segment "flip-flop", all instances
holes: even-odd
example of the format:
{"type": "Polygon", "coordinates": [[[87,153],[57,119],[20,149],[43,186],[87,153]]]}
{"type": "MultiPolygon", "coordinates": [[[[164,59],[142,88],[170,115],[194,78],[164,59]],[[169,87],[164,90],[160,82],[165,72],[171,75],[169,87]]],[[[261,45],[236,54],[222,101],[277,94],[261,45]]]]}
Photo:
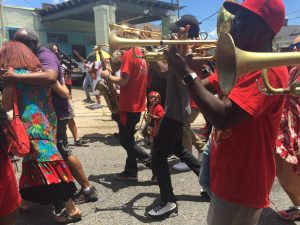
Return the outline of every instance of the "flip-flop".
{"type": "Polygon", "coordinates": [[[300,221],[300,209],[297,207],[292,206],[292,207],[288,208],[290,209],[278,211],[278,215],[282,220],[289,221],[300,221]]]}
{"type": "Polygon", "coordinates": [[[59,216],[55,217],[55,220],[54,221],[59,224],[62,224],[75,223],[79,221],[81,221],[82,217],[81,218],[81,214],[73,215],[69,215],[66,211],[65,209],[59,216]],[[65,220],[58,220],[58,218],[62,218],[65,220]]]}

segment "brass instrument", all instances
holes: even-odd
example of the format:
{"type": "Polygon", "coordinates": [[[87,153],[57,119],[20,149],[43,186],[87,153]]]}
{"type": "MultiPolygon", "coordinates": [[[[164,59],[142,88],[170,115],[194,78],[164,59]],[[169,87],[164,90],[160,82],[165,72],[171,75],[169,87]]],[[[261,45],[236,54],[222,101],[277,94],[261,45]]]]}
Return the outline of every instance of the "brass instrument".
{"type": "Polygon", "coordinates": [[[125,25],[109,24],[110,31],[111,30],[119,30],[123,32],[135,35],[137,35],[137,36],[143,33],[144,34],[146,34],[152,37],[152,38],[155,37],[158,39],[160,39],[162,37],[161,32],[157,31],[146,30],[134,28],[129,27],[125,25]]]}
{"type": "MultiPolygon", "coordinates": [[[[116,91],[112,82],[107,79],[104,82],[100,80],[97,84],[95,88],[96,89],[100,91],[100,92],[104,97],[110,111],[114,114],[118,114],[118,95],[116,91]]],[[[107,70],[107,66],[105,60],[101,51],[101,48],[104,46],[108,46],[106,45],[98,45],[98,46],[97,50],[100,57],[101,62],[103,70],[107,70]]]]}
{"type": "MultiPolygon", "coordinates": [[[[113,48],[124,48],[137,47],[156,46],[177,45],[196,45],[203,46],[210,45],[210,47],[218,45],[216,40],[144,40],[128,39],[116,36],[116,35],[111,32],[109,36],[109,46],[113,48]]],[[[146,54],[142,57],[150,61],[164,60],[167,59],[163,52],[146,52],[146,54]]],[[[193,53],[194,55],[193,61],[194,60],[208,60],[213,58],[215,56],[203,57],[197,53],[193,53]]],[[[137,57],[135,53],[135,51],[133,51],[134,57],[137,57]]]]}
{"type": "MultiPolygon", "coordinates": [[[[294,52],[274,53],[270,53],[250,52],[242,50],[236,47],[232,38],[230,34],[226,33],[222,33],[220,36],[217,47],[216,60],[216,65],[219,82],[222,93],[226,96],[228,96],[230,92],[235,85],[236,79],[244,74],[258,70],[284,65],[294,65],[300,63],[300,53],[294,52]]],[[[275,88],[271,87],[268,81],[266,71],[262,71],[262,77],[264,85],[265,85],[266,93],[279,94],[283,94],[290,93],[296,95],[300,95],[300,83],[293,83],[287,88],[275,88]]]]}

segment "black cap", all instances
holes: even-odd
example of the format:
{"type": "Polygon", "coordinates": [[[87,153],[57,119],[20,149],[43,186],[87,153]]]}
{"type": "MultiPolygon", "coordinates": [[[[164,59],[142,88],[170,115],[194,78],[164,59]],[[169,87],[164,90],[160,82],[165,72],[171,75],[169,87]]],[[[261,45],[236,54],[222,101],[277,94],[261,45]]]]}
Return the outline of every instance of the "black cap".
{"type": "Polygon", "coordinates": [[[190,25],[190,28],[188,36],[190,38],[199,37],[200,28],[199,27],[199,23],[197,19],[194,16],[190,15],[183,15],[180,19],[175,22],[170,24],[169,26],[169,30],[173,33],[178,33],[179,28],[181,27],[185,27],[186,25],[190,25]]]}

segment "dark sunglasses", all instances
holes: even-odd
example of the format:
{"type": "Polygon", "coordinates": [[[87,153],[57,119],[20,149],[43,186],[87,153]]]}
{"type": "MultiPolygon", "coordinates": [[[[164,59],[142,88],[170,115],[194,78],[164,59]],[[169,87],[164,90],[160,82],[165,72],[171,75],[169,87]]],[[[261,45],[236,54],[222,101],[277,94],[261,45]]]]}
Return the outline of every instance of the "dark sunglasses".
{"type": "Polygon", "coordinates": [[[300,42],[297,43],[293,44],[291,44],[289,45],[289,49],[293,50],[296,46],[297,49],[300,49],[300,42]]]}

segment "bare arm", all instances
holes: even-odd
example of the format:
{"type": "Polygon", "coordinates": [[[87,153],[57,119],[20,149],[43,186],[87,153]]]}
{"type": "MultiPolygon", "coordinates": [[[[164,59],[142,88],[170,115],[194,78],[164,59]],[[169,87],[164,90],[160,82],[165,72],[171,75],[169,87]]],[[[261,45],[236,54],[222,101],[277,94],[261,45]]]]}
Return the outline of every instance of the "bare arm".
{"type": "Polygon", "coordinates": [[[153,70],[160,76],[158,77],[165,78],[170,74],[168,66],[168,64],[161,61],[153,61],[148,63],[150,64],[150,65],[153,69],[153,70]]]}
{"type": "Polygon", "coordinates": [[[129,79],[129,78],[128,74],[124,73],[119,77],[114,76],[110,75],[110,71],[108,70],[106,70],[101,72],[101,76],[105,79],[107,79],[113,83],[119,85],[121,87],[126,87],[128,83],[129,79]]]}
{"type": "MultiPolygon", "coordinates": [[[[197,78],[187,87],[191,95],[195,101],[198,107],[203,114],[216,128],[223,129],[227,128],[233,125],[250,116],[249,114],[233,102],[228,98],[222,100],[214,96],[209,90],[213,91],[212,88],[209,84],[208,79],[201,80],[197,78]]],[[[168,57],[169,61],[169,65],[176,71],[177,71],[177,75],[181,77],[189,73],[193,72],[187,64],[185,58],[178,53],[174,47],[169,53],[168,57]]]]}
{"type": "Polygon", "coordinates": [[[2,107],[6,112],[10,111],[13,107],[13,85],[5,85],[3,89],[2,103],[2,107]]]}
{"type": "Polygon", "coordinates": [[[61,85],[57,80],[56,82],[53,86],[52,84],[52,90],[56,92],[60,97],[65,98],[70,98],[69,90],[68,89],[65,84],[63,85],[61,85]]]}
{"type": "Polygon", "coordinates": [[[250,115],[229,99],[222,100],[216,97],[203,86],[207,83],[207,79],[202,82],[200,79],[196,79],[192,84],[188,86],[191,95],[195,101],[198,107],[205,117],[207,119],[213,124],[216,128],[223,129],[227,128],[235,124],[248,117],[250,115]]]}
{"type": "Polygon", "coordinates": [[[52,69],[48,69],[44,71],[43,71],[26,74],[27,75],[21,74],[15,74],[10,70],[3,75],[3,79],[6,80],[14,81],[23,83],[27,84],[43,86],[48,86],[54,84],[57,80],[58,75],[57,71],[56,71],[52,69]]]}

